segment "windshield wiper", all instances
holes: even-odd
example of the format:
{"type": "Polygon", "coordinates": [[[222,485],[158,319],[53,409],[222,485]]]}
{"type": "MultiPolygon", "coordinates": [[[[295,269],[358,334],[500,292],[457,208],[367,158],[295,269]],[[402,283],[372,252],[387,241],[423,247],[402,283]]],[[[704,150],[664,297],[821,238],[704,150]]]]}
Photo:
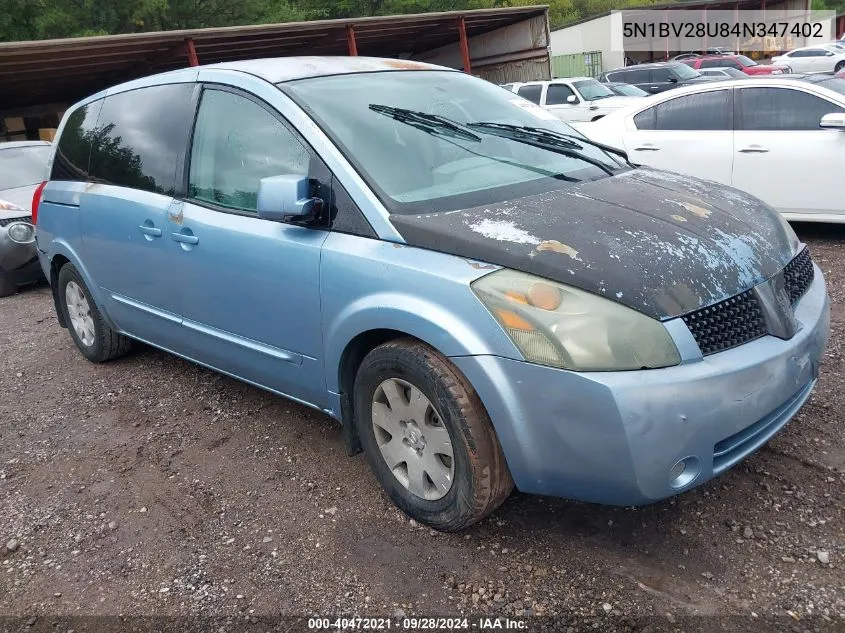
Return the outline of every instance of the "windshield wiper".
{"type": "Polygon", "coordinates": [[[601,161],[585,155],[581,153],[585,144],[596,147],[606,152],[621,156],[628,163],[628,155],[623,151],[592,141],[577,136],[556,132],[542,128],[489,122],[467,123],[466,125],[469,129],[478,130],[535,146],[555,151],[561,154],[584,161],[600,169],[609,175],[613,175],[613,170],[607,165],[601,161]]]}
{"type": "Polygon", "coordinates": [[[369,109],[392,118],[398,121],[409,125],[429,134],[436,134],[473,141],[480,142],[481,137],[444,117],[437,115],[396,107],[374,104],[370,104],[369,109]]]}
{"type": "Polygon", "coordinates": [[[558,132],[543,128],[498,123],[480,122],[466,124],[466,127],[483,131],[488,131],[492,133],[497,130],[516,133],[515,134],[545,139],[554,139],[567,144],[574,149],[583,150],[583,144],[589,145],[618,156],[629,162],[628,154],[624,151],[580,136],[558,132]]]}

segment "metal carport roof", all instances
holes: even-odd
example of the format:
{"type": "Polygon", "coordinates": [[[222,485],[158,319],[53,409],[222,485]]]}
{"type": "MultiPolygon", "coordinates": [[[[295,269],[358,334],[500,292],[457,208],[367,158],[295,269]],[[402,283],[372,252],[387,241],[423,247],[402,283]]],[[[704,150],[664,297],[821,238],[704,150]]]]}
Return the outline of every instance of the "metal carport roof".
{"type": "Polygon", "coordinates": [[[194,50],[200,64],[256,58],[295,55],[344,55],[355,49],[362,55],[405,57],[459,41],[459,26],[462,17],[469,38],[545,13],[545,5],[464,11],[216,28],[168,31],[36,41],[0,43],[0,109],[5,110],[56,102],[71,102],[103,88],[129,79],[189,65],[194,50]]]}

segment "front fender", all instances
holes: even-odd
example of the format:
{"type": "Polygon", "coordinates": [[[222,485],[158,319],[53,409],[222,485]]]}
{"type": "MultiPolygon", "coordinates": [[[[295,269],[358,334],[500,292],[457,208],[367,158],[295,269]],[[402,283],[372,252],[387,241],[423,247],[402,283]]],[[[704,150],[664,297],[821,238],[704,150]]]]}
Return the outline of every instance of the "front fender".
{"type": "Polygon", "coordinates": [[[518,359],[522,356],[504,331],[471,290],[470,282],[499,268],[419,248],[334,233],[324,244],[321,265],[321,291],[325,368],[328,391],[339,394],[339,371],[345,348],[359,335],[376,330],[394,330],[422,340],[446,356],[498,355],[518,359]]]}

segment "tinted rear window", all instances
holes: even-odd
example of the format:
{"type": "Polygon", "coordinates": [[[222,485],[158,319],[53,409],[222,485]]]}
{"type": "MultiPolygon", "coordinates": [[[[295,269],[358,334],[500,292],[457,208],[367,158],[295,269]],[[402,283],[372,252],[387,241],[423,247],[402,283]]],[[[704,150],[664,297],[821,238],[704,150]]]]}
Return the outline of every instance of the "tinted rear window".
{"type": "Polygon", "coordinates": [[[98,182],[170,195],[174,194],[177,163],[184,156],[192,119],[190,105],[194,84],[171,84],[138,89],[107,97],[100,114],[91,155],[90,169],[91,179],[98,182]]]}
{"type": "Polygon", "coordinates": [[[72,112],[69,116],[59,139],[52,167],[51,180],[64,181],[89,181],[88,171],[94,132],[100,110],[103,102],[99,100],[85,105],[72,112]]]}

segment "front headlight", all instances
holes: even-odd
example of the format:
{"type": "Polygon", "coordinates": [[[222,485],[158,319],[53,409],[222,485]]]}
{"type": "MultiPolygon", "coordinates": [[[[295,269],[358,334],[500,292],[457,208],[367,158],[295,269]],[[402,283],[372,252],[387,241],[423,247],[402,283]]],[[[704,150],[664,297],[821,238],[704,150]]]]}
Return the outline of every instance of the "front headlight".
{"type": "Polygon", "coordinates": [[[660,322],[615,302],[584,291],[521,272],[504,269],[476,280],[470,287],[502,326],[526,359],[531,362],[578,371],[607,371],[665,367],[679,364],[681,359],[677,349],[667,330],[660,322]]]}
{"type": "Polygon", "coordinates": [[[24,244],[32,242],[34,238],[34,228],[32,224],[22,222],[11,223],[7,228],[7,233],[10,239],[14,242],[24,244]]]}

